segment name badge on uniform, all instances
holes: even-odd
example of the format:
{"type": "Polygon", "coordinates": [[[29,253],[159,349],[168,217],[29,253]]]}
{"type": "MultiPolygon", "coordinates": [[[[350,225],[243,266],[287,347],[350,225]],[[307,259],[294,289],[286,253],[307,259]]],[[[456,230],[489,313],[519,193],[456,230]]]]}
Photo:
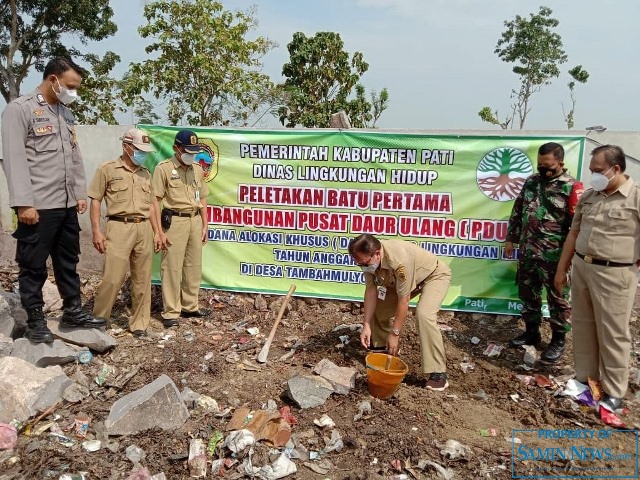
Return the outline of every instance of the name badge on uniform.
{"type": "Polygon", "coordinates": [[[198,202],[200,201],[200,192],[201,191],[197,190],[195,192],[195,201],[198,202]]]}
{"type": "Polygon", "coordinates": [[[378,299],[383,300],[385,300],[387,291],[386,287],[382,286],[379,286],[378,289],[378,299]]]}

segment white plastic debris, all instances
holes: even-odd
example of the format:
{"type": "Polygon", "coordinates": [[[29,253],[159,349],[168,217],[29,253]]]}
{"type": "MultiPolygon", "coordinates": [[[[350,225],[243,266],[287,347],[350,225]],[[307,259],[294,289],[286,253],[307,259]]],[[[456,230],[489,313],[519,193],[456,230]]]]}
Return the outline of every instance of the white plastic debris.
{"type": "Polygon", "coordinates": [[[568,396],[574,398],[578,397],[580,394],[589,389],[588,385],[586,385],[574,379],[571,379],[566,382],[565,388],[561,395],[568,396]]]}
{"type": "Polygon", "coordinates": [[[358,413],[354,416],[353,420],[356,421],[360,420],[365,414],[369,415],[372,411],[372,407],[370,402],[368,401],[362,401],[358,406],[358,413]]]}
{"type": "Polygon", "coordinates": [[[90,452],[94,452],[100,450],[102,441],[98,440],[88,440],[82,442],[82,448],[87,451],[90,452]]]}
{"type": "Polygon", "coordinates": [[[452,480],[454,477],[454,472],[450,469],[442,467],[441,465],[435,462],[427,460],[420,460],[418,463],[418,467],[424,471],[426,471],[428,466],[429,466],[435,469],[437,473],[439,478],[446,480],[452,480]]]}
{"type": "Polygon", "coordinates": [[[334,429],[331,433],[331,438],[327,439],[325,436],[324,440],[326,445],[322,452],[326,454],[334,451],[339,452],[344,448],[344,444],[341,436],[339,432],[334,429]]]}
{"type": "Polygon", "coordinates": [[[449,439],[443,444],[436,442],[436,446],[441,449],[440,454],[445,458],[451,460],[464,460],[468,461],[472,455],[471,448],[455,440],[449,439]]]}
{"type": "Polygon", "coordinates": [[[200,439],[193,439],[190,441],[189,450],[188,465],[191,478],[202,478],[206,477],[207,464],[207,460],[204,441],[200,439]]]}
{"type": "Polygon", "coordinates": [[[475,336],[473,337],[472,337],[470,341],[471,341],[472,344],[476,345],[480,343],[480,338],[479,338],[475,336]]]}
{"type": "Polygon", "coordinates": [[[247,334],[248,332],[251,336],[255,336],[259,334],[259,328],[255,327],[249,327],[251,328],[247,328],[247,334]]]}
{"type": "Polygon", "coordinates": [[[255,444],[255,438],[253,433],[248,430],[244,429],[230,432],[228,436],[225,439],[223,446],[229,448],[232,452],[237,453],[241,452],[246,449],[246,448],[255,444]]]}
{"type": "Polygon", "coordinates": [[[261,468],[256,476],[265,480],[277,480],[297,472],[297,467],[286,455],[284,451],[278,458],[278,459],[270,465],[266,465],[261,468]]]}
{"type": "Polygon", "coordinates": [[[135,465],[139,464],[146,456],[145,451],[136,445],[129,445],[125,450],[125,454],[127,458],[135,465]]]}
{"type": "Polygon", "coordinates": [[[498,356],[504,348],[504,346],[493,343],[489,343],[485,350],[483,354],[489,357],[498,356]]]}
{"type": "Polygon", "coordinates": [[[315,419],[313,420],[314,424],[320,427],[325,428],[331,428],[335,427],[335,423],[327,414],[323,414],[319,419],[315,419]]]}

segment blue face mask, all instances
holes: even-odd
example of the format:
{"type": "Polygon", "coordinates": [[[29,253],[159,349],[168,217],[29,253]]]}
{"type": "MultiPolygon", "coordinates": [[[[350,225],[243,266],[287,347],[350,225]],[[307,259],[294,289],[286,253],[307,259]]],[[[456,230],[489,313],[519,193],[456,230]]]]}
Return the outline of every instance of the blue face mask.
{"type": "Polygon", "coordinates": [[[148,154],[149,153],[138,150],[134,150],[133,155],[131,159],[134,164],[138,166],[142,166],[145,163],[147,159],[148,154]]]}

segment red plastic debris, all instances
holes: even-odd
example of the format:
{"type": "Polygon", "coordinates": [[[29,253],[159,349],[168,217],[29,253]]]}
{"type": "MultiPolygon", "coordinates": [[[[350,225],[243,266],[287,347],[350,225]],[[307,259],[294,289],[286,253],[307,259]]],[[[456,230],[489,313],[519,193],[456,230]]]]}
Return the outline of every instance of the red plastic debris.
{"type": "Polygon", "coordinates": [[[281,408],[280,407],[279,412],[282,418],[290,425],[294,425],[298,423],[298,421],[296,417],[291,413],[291,410],[289,406],[285,406],[281,408]]]}

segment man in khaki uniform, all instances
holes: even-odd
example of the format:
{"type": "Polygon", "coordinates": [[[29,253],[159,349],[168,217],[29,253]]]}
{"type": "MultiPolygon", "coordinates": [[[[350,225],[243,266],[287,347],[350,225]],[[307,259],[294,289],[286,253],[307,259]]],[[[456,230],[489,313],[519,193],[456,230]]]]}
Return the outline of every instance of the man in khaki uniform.
{"type": "Polygon", "coordinates": [[[426,387],[432,390],[442,391],[448,387],[445,352],[441,333],[437,323],[437,314],[450,284],[451,272],[448,266],[442,262],[433,254],[408,241],[398,240],[379,240],[370,234],[362,234],[350,241],[348,249],[355,263],[363,270],[365,279],[364,312],[364,324],[360,339],[363,346],[367,349],[385,347],[389,354],[397,356],[399,348],[399,337],[408,312],[410,299],[420,294],[416,310],[417,323],[420,339],[423,373],[429,374],[426,387]]]}
{"type": "Polygon", "coordinates": [[[560,292],[567,282],[567,274],[571,264],[571,290],[575,368],[577,380],[584,383],[590,378],[601,381],[605,396],[599,404],[609,410],[614,411],[620,408],[628,386],[631,339],[629,322],[637,288],[637,267],[640,256],[640,187],[625,173],[626,159],[621,147],[604,145],[592,150],[590,188],[586,191],[580,200],[562,254],[554,281],[556,289],[560,292]]]}
{"type": "Polygon", "coordinates": [[[122,138],[122,156],[99,166],[87,194],[91,197],[90,213],[93,235],[93,245],[100,253],[105,254],[103,277],[97,289],[93,313],[97,317],[110,319],[113,305],[129,268],[131,273],[132,293],[132,314],[129,320],[129,330],[138,338],[144,337],[150,320],[152,256],[154,247],[156,251],[166,248],[166,238],[159,226],[158,204],[152,188],[150,172],[144,167],[148,152],[153,151],[148,135],[141,130],[134,128],[128,130],[122,138]],[[106,201],[106,238],[100,227],[101,201],[106,201]]]}
{"type": "Polygon", "coordinates": [[[200,150],[196,134],[189,130],[181,130],[176,135],[174,142],[174,156],[158,164],[153,173],[153,188],[158,201],[162,202],[162,226],[171,244],[162,254],[161,273],[163,304],[162,319],[166,328],[178,325],[177,317],[203,317],[206,313],[198,307],[198,295],[202,273],[202,246],[207,242],[207,202],[208,188],[204,180],[204,174],[201,166],[194,162],[195,156],[200,150]]]}
{"type": "Polygon", "coordinates": [[[44,69],[43,80],[35,91],[14,100],[8,104],[2,115],[1,129],[2,133],[3,166],[9,190],[9,204],[17,214],[18,224],[13,236],[17,239],[16,260],[19,266],[18,285],[22,305],[27,313],[27,327],[25,335],[30,341],[51,343],[54,339],[44,317],[42,288],[47,278],[47,257],[51,257],[53,271],[64,309],[59,326],[70,328],[94,328],[104,326],[104,320],[94,318],[81,308],[80,280],[76,270],[80,251],[78,214],[86,211],[86,184],[82,155],[77,143],[74,116],[68,107],[77,97],[77,88],[81,85],[83,70],[70,59],[59,57],[48,62],[44,69]]]}

